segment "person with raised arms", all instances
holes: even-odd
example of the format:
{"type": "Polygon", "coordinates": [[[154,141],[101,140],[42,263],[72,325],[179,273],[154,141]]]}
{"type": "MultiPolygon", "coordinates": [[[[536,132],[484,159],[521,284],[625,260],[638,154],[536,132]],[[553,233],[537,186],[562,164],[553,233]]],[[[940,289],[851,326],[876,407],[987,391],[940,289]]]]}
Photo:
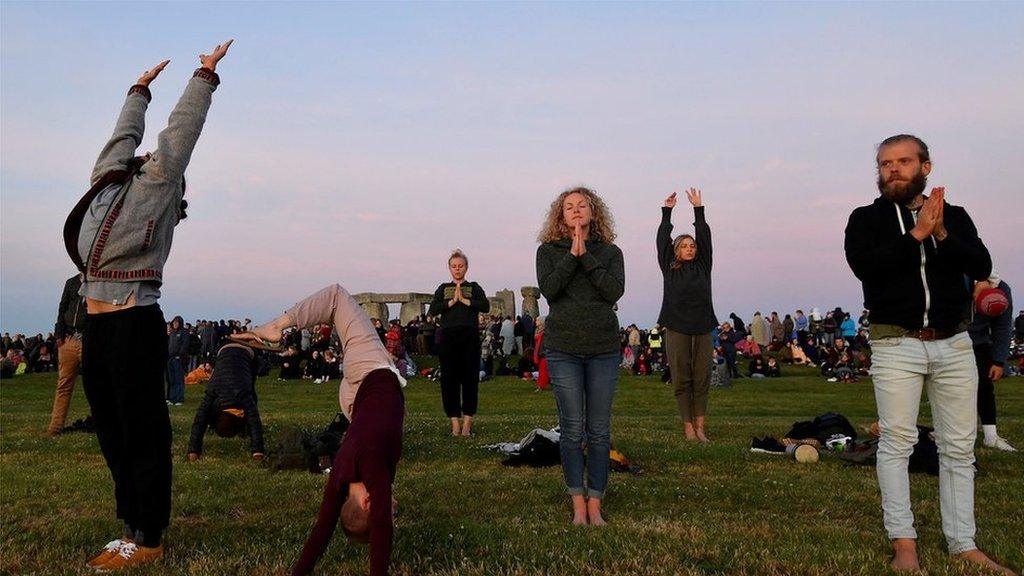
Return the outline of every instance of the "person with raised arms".
{"type": "Polygon", "coordinates": [[[711,286],[712,254],[711,231],[705,219],[701,190],[691,188],[685,192],[694,212],[695,224],[695,235],[685,234],[672,238],[671,215],[677,201],[677,194],[673,193],[665,200],[656,237],[658,263],[663,275],[663,297],[658,323],[665,328],[665,337],[668,360],[678,408],[684,423],[684,432],[687,440],[709,441],[705,432],[705,421],[711,377],[712,347],[711,331],[718,323],[713,308],[711,286]]]}
{"type": "Polygon", "coordinates": [[[164,270],[177,224],[185,218],[185,174],[220,80],[215,70],[231,44],[231,40],[198,57],[202,66],[196,70],[170,116],[167,127],[157,136],[157,147],[152,153],[134,156],[143,138],[146,111],[152,96],[149,86],[168,65],[169,59],[144,72],[129,91],[112,136],[102,150],[92,172],[91,187],[70,213],[63,230],[66,251],[84,276],[80,294],[84,296],[88,316],[82,340],[82,383],[95,423],[100,448],[113,479],[117,516],[123,523],[123,535],[109,542],[86,566],[103,572],[152,563],[163,556],[162,536],[170,521],[172,487],[171,426],[164,394],[164,377],[169,352],[165,319],[158,303],[164,270]]]}

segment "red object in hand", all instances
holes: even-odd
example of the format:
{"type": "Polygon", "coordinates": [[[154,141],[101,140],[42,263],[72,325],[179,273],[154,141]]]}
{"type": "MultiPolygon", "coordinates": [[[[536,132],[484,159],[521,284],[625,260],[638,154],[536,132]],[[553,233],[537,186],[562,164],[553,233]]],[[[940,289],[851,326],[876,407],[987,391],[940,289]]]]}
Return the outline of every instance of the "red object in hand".
{"type": "Polygon", "coordinates": [[[1004,292],[997,288],[987,288],[979,293],[975,300],[976,310],[980,313],[992,317],[997,317],[1004,313],[1009,307],[1009,302],[1004,292]]]}

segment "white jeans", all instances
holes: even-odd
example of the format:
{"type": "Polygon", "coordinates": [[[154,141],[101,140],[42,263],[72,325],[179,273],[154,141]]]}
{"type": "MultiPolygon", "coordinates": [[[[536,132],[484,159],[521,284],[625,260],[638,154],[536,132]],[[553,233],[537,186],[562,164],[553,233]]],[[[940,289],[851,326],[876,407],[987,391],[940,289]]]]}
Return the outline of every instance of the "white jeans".
{"type": "Polygon", "coordinates": [[[916,538],[910,501],[909,458],[918,439],[917,423],[922,387],[927,386],[940,462],[939,484],[942,527],[951,555],[975,549],[974,492],[974,445],[976,437],[976,403],[978,378],[971,341],[967,333],[963,332],[947,339],[926,342],[908,337],[886,338],[872,341],[872,373],[881,434],[877,455],[877,472],[882,501],[884,524],[890,538],[916,538]]]}

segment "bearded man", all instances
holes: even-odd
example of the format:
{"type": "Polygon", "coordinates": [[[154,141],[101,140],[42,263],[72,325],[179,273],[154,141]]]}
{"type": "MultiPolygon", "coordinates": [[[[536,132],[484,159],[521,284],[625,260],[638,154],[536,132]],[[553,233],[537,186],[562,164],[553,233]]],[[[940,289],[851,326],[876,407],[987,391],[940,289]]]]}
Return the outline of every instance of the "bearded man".
{"type": "Polygon", "coordinates": [[[909,458],[918,439],[917,422],[922,388],[927,388],[940,459],[939,491],[942,526],[950,554],[962,560],[1012,575],[979,550],[975,543],[974,494],[974,452],[978,377],[971,341],[966,331],[971,299],[964,276],[977,281],[987,280],[992,268],[991,258],[965,209],[945,203],[943,187],[932,188],[930,196],[923,195],[932,166],[927,145],[916,136],[901,134],[883,140],[876,155],[880,196],[871,204],[853,210],[846,229],[845,254],[852,271],[862,283],[865,307],[870,310],[873,381],[880,426],[877,467],[885,527],[894,547],[892,565],[895,570],[919,571],[908,471],[909,458]]]}

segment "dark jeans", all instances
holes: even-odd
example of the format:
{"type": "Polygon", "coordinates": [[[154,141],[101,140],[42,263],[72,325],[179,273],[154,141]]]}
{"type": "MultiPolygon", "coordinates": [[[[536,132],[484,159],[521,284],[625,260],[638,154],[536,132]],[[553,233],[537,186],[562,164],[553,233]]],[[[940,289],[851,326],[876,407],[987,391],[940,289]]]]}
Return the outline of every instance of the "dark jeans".
{"type": "Polygon", "coordinates": [[[184,393],[185,363],[188,357],[175,357],[169,359],[166,366],[167,392],[167,400],[173,403],[184,403],[184,393]]]}
{"type": "Polygon", "coordinates": [[[441,386],[442,403],[446,414],[449,418],[456,418],[464,415],[473,417],[477,411],[481,349],[478,329],[471,327],[453,327],[444,329],[440,350],[441,386]]]}
{"type": "Polygon", "coordinates": [[[149,305],[103,314],[89,315],[83,338],[82,376],[84,388],[94,419],[100,448],[113,478],[117,517],[144,534],[142,545],[156,546],[170,518],[172,465],[171,456],[171,427],[164,395],[164,381],[168,341],[164,318],[158,305],[149,305]]]}
{"type": "Polygon", "coordinates": [[[977,406],[978,414],[983,425],[996,425],[996,407],[994,389],[994,384],[989,375],[989,371],[993,363],[990,344],[983,344],[973,347],[978,373],[978,385],[977,406]]]}
{"type": "Polygon", "coordinates": [[[557,402],[560,432],[560,450],[564,481],[570,495],[584,495],[584,467],[587,473],[587,496],[602,499],[608,480],[610,445],[610,422],[621,354],[618,350],[594,355],[584,355],[554,351],[547,352],[548,367],[557,402]],[[584,460],[584,430],[586,434],[587,454],[584,460]]]}
{"type": "Polygon", "coordinates": [[[736,363],[737,351],[735,346],[723,346],[723,350],[726,362],[726,365],[730,373],[732,378],[737,378],[741,377],[738,370],[736,363]]]}

